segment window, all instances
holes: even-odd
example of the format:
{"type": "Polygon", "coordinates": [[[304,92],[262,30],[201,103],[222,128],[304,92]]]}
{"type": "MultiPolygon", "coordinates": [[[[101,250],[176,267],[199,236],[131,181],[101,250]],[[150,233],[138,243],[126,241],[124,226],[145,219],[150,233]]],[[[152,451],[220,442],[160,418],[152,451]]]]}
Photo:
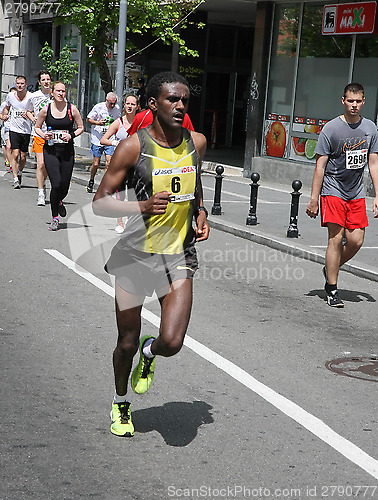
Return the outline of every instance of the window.
{"type": "Polygon", "coordinates": [[[353,81],[355,81],[362,84],[365,90],[366,103],[364,105],[361,112],[363,116],[376,122],[377,85],[378,79],[378,37],[375,35],[357,35],[356,48],[353,75],[353,81]]]}
{"type": "Polygon", "coordinates": [[[275,18],[273,34],[272,48],[268,90],[267,114],[273,113],[287,115],[291,115],[292,99],[292,95],[295,71],[295,62],[299,14],[299,5],[276,5],[275,18]]]}
{"type": "Polygon", "coordinates": [[[352,39],[352,35],[342,35],[334,36],[322,35],[321,28],[323,9],[323,5],[305,4],[302,27],[296,91],[294,115],[307,118],[328,120],[334,118],[342,111],[340,102],[344,87],[347,83],[350,62],[352,39]]]}

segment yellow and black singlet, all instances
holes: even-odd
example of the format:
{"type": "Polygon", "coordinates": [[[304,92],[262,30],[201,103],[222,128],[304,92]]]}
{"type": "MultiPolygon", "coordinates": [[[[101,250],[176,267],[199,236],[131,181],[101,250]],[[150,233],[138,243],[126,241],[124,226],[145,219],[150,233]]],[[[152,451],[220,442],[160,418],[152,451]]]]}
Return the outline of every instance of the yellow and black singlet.
{"type": "Polygon", "coordinates": [[[182,129],[182,139],[176,147],[165,147],[158,144],[150,135],[147,129],[142,129],[137,132],[140,143],[140,154],[136,165],[129,173],[127,181],[128,190],[135,193],[135,199],[142,202],[158,192],[165,191],[171,192],[171,201],[167,207],[166,213],[161,215],[142,215],[130,217],[121,239],[123,243],[145,253],[171,255],[181,253],[188,246],[194,243],[195,235],[192,225],[192,221],[197,202],[199,171],[199,158],[190,133],[187,129],[182,129]]]}

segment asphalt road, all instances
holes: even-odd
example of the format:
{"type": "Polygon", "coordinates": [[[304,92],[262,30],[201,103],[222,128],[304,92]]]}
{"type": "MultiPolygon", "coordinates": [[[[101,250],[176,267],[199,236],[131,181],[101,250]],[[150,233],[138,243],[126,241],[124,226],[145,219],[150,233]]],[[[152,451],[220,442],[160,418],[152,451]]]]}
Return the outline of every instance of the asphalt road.
{"type": "MultiPolygon", "coordinates": [[[[67,200],[67,224],[55,234],[48,231],[49,207],[36,207],[35,171],[30,170],[24,175],[23,188],[15,192],[7,175],[0,176],[1,250],[0,338],[1,430],[0,499],[91,499],[266,498],[270,499],[337,498],[378,498],[378,474],[376,388],[378,370],[376,328],[377,284],[343,272],[341,294],[346,304],[342,311],[326,306],[320,266],[215,230],[208,241],[198,246],[201,267],[196,276],[193,312],[184,349],[172,359],[157,359],[155,383],[144,396],[131,395],[135,435],[133,439],[118,438],[109,433],[109,411],[114,389],[111,358],[116,336],[110,281],[100,267],[116,238],[115,221],[92,217],[90,209],[91,197],[82,186],[73,183],[67,200]],[[342,369],[346,376],[327,369],[326,364],[334,360],[335,369],[342,369]]],[[[159,309],[155,301],[147,303],[142,332],[157,333],[159,309]]]]}

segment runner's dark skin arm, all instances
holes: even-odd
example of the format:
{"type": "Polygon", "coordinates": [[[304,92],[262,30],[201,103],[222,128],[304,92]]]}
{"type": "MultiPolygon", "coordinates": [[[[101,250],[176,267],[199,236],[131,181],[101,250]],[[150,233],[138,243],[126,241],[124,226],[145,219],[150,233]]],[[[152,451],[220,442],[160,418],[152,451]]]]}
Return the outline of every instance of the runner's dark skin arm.
{"type": "Polygon", "coordinates": [[[165,191],[156,193],[146,201],[122,201],[112,197],[127,175],[128,171],[136,164],[140,153],[140,143],[137,135],[134,135],[120,142],[115,151],[108,168],[93,199],[92,207],[94,214],[107,217],[122,217],[137,213],[153,215],[164,214],[169,201],[170,192],[165,191]]]}
{"type": "MultiPolygon", "coordinates": [[[[210,230],[206,216],[205,212],[202,210],[198,212],[196,220],[196,226],[195,230],[196,236],[196,241],[203,241],[208,239],[210,230]]],[[[191,132],[192,138],[198,154],[200,159],[201,166],[206,149],[207,143],[206,139],[201,133],[191,132]]],[[[199,181],[197,203],[197,207],[203,206],[203,191],[202,186],[201,177],[199,177],[199,181]]]]}

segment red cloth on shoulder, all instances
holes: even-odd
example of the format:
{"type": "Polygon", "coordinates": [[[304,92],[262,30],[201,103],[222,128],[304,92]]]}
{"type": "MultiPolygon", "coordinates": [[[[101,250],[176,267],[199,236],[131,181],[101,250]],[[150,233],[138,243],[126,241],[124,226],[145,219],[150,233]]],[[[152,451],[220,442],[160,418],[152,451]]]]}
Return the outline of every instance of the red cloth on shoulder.
{"type": "MultiPolygon", "coordinates": [[[[137,113],[131,125],[127,131],[129,135],[131,135],[141,128],[145,128],[151,124],[153,120],[153,112],[149,109],[137,113]]],[[[194,131],[193,125],[188,114],[185,114],[182,127],[189,130],[194,131]]]]}

